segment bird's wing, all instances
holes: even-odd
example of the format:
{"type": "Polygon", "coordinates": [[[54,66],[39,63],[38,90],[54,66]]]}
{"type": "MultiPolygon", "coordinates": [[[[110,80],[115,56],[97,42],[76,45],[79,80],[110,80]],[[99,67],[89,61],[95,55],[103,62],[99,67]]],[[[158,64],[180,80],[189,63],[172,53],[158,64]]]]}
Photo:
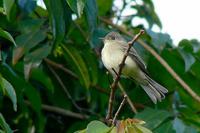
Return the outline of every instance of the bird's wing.
{"type": "MultiPolygon", "coordinates": [[[[148,75],[148,73],[146,69],[146,66],[144,62],[138,54],[136,50],[132,47],[129,52],[129,55],[136,63],[143,72],[148,75]]],[[[125,44],[123,46],[123,51],[125,52],[127,50],[128,46],[129,45],[125,44]]]]}

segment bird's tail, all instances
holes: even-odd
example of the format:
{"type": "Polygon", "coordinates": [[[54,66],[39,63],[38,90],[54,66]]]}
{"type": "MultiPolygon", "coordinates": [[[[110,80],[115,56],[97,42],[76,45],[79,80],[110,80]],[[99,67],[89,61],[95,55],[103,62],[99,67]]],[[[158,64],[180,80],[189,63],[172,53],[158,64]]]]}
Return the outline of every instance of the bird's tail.
{"type": "Polygon", "coordinates": [[[156,82],[147,75],[145,74],[147,78],[147,81],[148,83],[144,85],[141,85],[141,86],[145,91],[153,102],[155,104],[158,102],[156,101],[160,101],[165,98],[165,94],[169,91],[167,89],[156,82]]]}

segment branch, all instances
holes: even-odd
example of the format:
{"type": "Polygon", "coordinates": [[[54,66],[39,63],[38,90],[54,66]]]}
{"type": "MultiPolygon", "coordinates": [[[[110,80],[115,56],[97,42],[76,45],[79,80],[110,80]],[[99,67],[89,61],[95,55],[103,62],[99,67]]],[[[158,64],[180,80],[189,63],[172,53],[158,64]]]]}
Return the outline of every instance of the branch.
{"type": "MultiPolygon", "coordinates": [[[[109,120],[112,116],[112,109],[114,97],[114,94],[117,87],[117,85],[120,79],[120,76],[122,72],[122,70],[125,64],[125,61],[127,57],[132,46],[140,36],[141,35],[144,33],[144,30],[142,30],[129,42],[128,43],[128,49],[126,50],[122,60],[119,66],[119,69],[113,82],[111,85],[110,89],[111,87],[111,90],[109,99],[108,112],[106,118],[106,120],[109,120]]],[[[114,73],[116,73],[116,72],[114,69],[114,73]]]]}
{"type": "Polygon", "coordinates": [[[126,99],[127,99],[127,95],[124,95],[124,97],[117,111],[114,116],[112,123],[113,126],[119,113],[125,103],[126,99]]]}
{"type": "Polygon", "coordinates": [[[64,84],[61,79],[55,71],[48,65],[47,65],[49,69],[53,74],[63,89],[67,96],[71,101],[74,106],[81,112],[82,112],[82,110],[76,103],[73,99],[68,90],[64,84]]]}
{"type": "Polygon", "coordinates": [[[70,70],[66,68],[61,64],[59,64],[47,58],[44,58],[44,61],[48,64],[56,68],[58,68],[62,70],[66,73],[70,75],[76,79],[78,79],[78,77],[75,73],[70,70]]]}
{"type": "Polygon", "coordinates": [[[79,112],[83,112],[83,111],[97,116],[100,117],[102,117],[100,115],[94,112],[81,107],[78,105],[76,103],[73,99],[71,95],[66,87],[61,79],[55,71],[48,65],[47,65],[50,70],[58,81],[64,91],[69,99],[70,99],[75,108],[79,110],[79,112]]]}
{"type": "MultiPolygon", "coordinates": [[[[73,112],[69,110],[64,109],[57,107],[44,104],[41,105],[41,106],[43,110],[44,110],[55,113],[69,117],[69,116],[72,117],[80,119],[85,119],[89,118],[89,116],[78,113],[73,112]]],[[[30,106],[32,104],[28,101],[25,101],[26,104],[30,106]]]]}
{"type": "MultiPolygon", "coordinates": [[[[141,45],[155,57],[163,66],[171,75],[183,88],[184,89],[198,102],[200,103],[200,96],[199,96],[192,90],[188,84],[183,81],[185,80],[182,80],[180,76],[173,70],[161,56],[155,52],[155,50],[150,47],[150,46],[140,39],[138,39],[137,42],[141,45]]],[[[105,19],[101,17],[99,17],[100,20],[105,23],[110,25],[115,28],[127,35],[131,37],[133,37],[133,34],[129,32],[125,29],[119,26],[114,24],[109,20],[105,19]]]]}
{"type": "Polygon", "coordinates": [[[125,94],[127,96],[127,100],[133,112],[136,114],[138,113],[136,108],[132,102],[130,98],[127,94],[120,82],[119,81],[118,85],[124,96],[125,94]]]}

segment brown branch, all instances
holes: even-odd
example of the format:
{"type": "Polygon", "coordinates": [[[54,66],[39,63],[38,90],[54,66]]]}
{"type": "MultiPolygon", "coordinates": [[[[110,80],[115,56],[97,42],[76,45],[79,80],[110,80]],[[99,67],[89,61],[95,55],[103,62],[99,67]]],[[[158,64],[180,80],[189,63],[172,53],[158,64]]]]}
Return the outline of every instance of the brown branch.
{"type": "MultiPolygon", "coordinates": [[[[198,102],[200,103],[200,96],[197,95],[184,80],[182,80],[180,76],[172,69],[162,57],[158,54],[157,54],[155,50],[150,47],[150,46],[140,39],[138,39],[137,42],[141,45],[155,57],[163,66],[171,75],[183,88],[186,91],[198,102]]],[[[127,35],[131,37],[133,37],[133,34],[129,32],[125,29],[119,26],[114,24],[109,20],[105,19],[101,17],[99,17],[100,20],[105,23],[108,24],[113,27],[117,29],[127,35]]]]}
{"type": "MultiPolygon", "coordinates": [[[[85,119],[89,118],[89,116],[78,113],[72,112],[72,111],[57,107],[44,104],[41,105],[41,106],[43,110],[55,113],[69,117],[71,117],[79,119],[85,119]]],[[[32,104],[28,101],[25,101],[26,104],[30,106],[32,104]]]]}
{"type": "Polygon", "coordinates": [[[47,58],[45,58],[44,61],[48,64],[54,67],[62,70],[66,73],[70,75],[76,79],[78,79],[78,77],[75,73],[70,70],[66,68],[61,64],[55,62],[47,58]]]}
{"type": "Polygon", "coordinates": [[[113,126],[119,113],[126,101],[127,97],[127,95],[124,95],[124,97],[117,111],[114,116],[112,123],[113,126]]]}
{"type": "Polygon", "coordinates": [[[125,64],[125,61],[127,57],[132,46],[140,36],[141,35],[144,33],[144,30],[141,30],[129,43],[128,41],[128,46],[127,50],[126,50],[122,60],[119,66],[119,69],[115,78],[114,79],[113,84],[112,82],[110,89],[111,87],[110,97],[109,97],[108,112],[106,118],[106,120],[110,121],[108,120],[111,119],[112,115],[112,110],[114,109],[112,109],[114,97],[114,94],[117,87],[118,83],[120,79],[120,76],[122,72],[122,70],[125,64]]]}
{"type": "Polygon", "coordinates": [[[136,114],[138,113],[136,108],[132,102],[130,98],[124,89],[120,82],[119,81],[118,85],[124,96],[125,94],[127,96],[127,100],[133,112],[136,114]]]}

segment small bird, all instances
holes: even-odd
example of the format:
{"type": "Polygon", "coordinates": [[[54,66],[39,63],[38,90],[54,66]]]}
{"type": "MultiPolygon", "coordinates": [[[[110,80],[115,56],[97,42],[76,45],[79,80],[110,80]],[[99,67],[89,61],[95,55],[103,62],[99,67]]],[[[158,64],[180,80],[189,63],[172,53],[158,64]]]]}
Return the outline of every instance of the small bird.
{"type": "MultiPolygon", "coordinates": [[[[167,89],[156,82],[152,79],[150,77],[148,73],[147,72],[146,66],[144,62],[133,47],[132,46],[127,57],[125,61],[125,64],[122,70],[122,75],[126,77],[130,78],[136,81],[144,90],[148,95],[155,105],[158,101],[160,101],[165,98],[165,94],[169,91],[167,89]]],[[[101,55],[102,61],[107,70],[114,76],[115,78],[116,74],[113,70],[113,69],[117,72],[119,71],[119,67],[124,55],[126,51],[129,46],[127,42],[119,33],[115,32],[110,32],[103,38],[104,46],[101,52],[101,55]]]]}

